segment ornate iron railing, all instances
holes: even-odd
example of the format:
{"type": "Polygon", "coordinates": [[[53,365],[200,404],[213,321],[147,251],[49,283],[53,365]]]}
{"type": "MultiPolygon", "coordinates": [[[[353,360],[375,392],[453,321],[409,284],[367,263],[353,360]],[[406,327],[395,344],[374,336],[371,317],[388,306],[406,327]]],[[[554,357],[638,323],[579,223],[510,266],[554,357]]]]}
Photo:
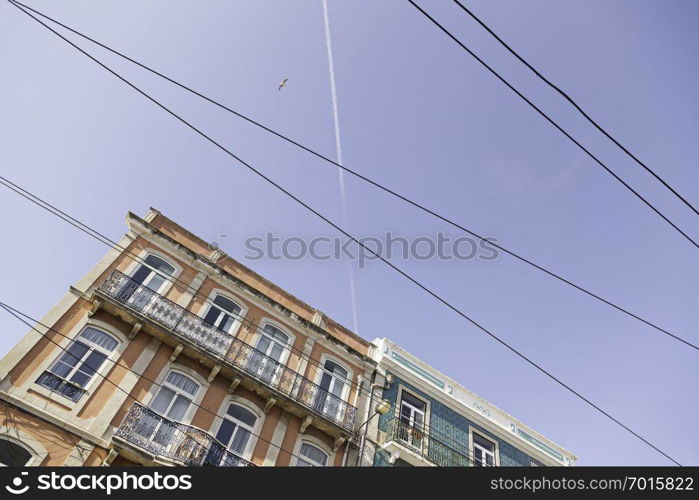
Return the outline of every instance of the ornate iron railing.
{"type": "Polygon", "coordinates": [[[129,308],[193,343],[262,384],[296,401],[310,410],[350,431],[352,431],[356,415],[356,408],[341,398],[329,392],[283,364],[239,339],[207,323],[200,317],[145,286],[136,282],[126,275],[116,270],[97,288],[101,292],[129,308]]]}
{"type": "Polygon", "coordinates": [[[223,357],[230,346],[233,337],[225,332],[205,322],[200,317],[181,306],[165,298],[153,290],[135,281],[125,274],[115,270],[97,289],[131,309],[173,331],[197,345],[219,357],[223,357]]]}
{"type": "Polygon", "coordinates": [[[393,417],[387,424],[387,441],[393,441],[397,442],[436,465],[446,467],[480,465],[469,456],[469,452],[465,449],[460,449],[458,444],[448,443],[435,433],[431,433],[424,427],[415,427],[397,417],[393,417]]]}
{"type": "Polygon", "coordinates": [[[157,457],[170,459],[186,466],[252,466],[256,465],[231,452],[222,444],[206,432],[191,426],[172,421],[138,403],[133,403],[115,434],[128,442],[152,454],[157,457]]]}

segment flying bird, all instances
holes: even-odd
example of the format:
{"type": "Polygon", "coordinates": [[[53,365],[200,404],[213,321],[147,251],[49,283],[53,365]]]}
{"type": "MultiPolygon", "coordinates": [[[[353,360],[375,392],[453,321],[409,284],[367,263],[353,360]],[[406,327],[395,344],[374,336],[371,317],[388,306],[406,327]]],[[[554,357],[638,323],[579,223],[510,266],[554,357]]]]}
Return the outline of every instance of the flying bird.
{"type": "Polygon", "coordinates": [[[283,87],[285,87],[288,80],[288,78],[285,78],[280,84],[278,88],[279,92],[283,87]]]}

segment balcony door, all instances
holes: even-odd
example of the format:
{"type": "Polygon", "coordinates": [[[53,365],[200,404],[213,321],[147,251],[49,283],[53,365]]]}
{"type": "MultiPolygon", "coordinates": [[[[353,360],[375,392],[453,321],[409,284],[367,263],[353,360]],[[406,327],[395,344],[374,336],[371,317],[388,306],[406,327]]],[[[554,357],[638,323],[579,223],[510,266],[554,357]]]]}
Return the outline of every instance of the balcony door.
{"type": "Polygon", "coordinates": [[[168,277],[174,275],[175,269],[173,266],[164,260],[154,255],[148,255],[143,261],[132,273],[130,278],[123,286],[119,292],[118,298],[141,312],[146,312],[156,298],[158,293],[162,292],[168,277]]]}
{"type": "Polygon", "coordinates": [[[399,419],[400,423],[396,437],[404,443],[415,449],[422,451],[424,438],[426,407],[426,403],[418,398],[403,390],[401,397],[400,412],[399,419]]]}
{"type": "Polygon", "coordinates": [[[345,389],[348,385],[348,372],[332,360],[326,360],[323,366],[322,373],[319,383],[320,389],[316,397],[314,406],[316,410],[333,420],[337,419],[340,407],[343,401],[345,389]]]}
{"type": "Polygon", "coordinates": [[[262,333],[248,362],[249,369],[265,382],[272,385],[278,382],[280,376],[283,369],[284,357],[286,352],[289,340],[289,336],[274,326],[268,324],[264,326],[262,333]]]}
{"type": "Polygon", "coordinates": [[[217,295],[207,313],[203,319],[204,322],[218,329],[227,333],[231,333],[241,313],[242,308],[229,299],[221,295],[217,295]]]}
{"type": "Polygon", "coordinates": [[[178,428],[176,424],[182,422],[199,390],[200,386],[192,379],[178,372],[172,371],[168,375],[158,392],[151,402],[149,406],[154,413],[150,414],[140,426],[139,434],[150,441],[156,447],[164,451],[169,450],[177,437],[178,428]]]}
{"type": "Polygon", "coordinates": [[[224,466],[239,466],[246,463],[242,459],[247,459],[251,451],[253,431],[258,417],[248,409],[239,404],[231,403],[228,408],[222,420],[215,439],[226,448],[221,448],[212,446],[205,461],[205,465],[224,466]]]}

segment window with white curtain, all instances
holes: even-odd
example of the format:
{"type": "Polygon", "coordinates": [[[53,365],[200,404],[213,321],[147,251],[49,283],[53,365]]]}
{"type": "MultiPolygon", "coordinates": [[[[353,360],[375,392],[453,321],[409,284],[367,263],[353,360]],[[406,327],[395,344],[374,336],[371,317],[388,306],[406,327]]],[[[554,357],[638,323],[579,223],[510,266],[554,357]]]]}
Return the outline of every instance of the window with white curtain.
{"type": "Polygon", "coordinates": [[[86,327],[57,358],[47,371],[40,376],[37,383],[74,401],[78,400],[83,394],[84,390],[105,361],[117,347],[119,342],[106,333],[93,327],[86,327]]]}
{"type": "Polygon", "coordinates": [[[328,455],[318,447],[308,442],[303,442],[300,450],[296,465],[301,466],[310,467],[314,466],[318,467],[327,466],[328,455]]]}
{"type": "Polygon", "coordinates": [[[200,387],[196,382],[189,377],[177,371],[171,371],[163,383],[160,389],[149,405],[152,410],[161,415],[175,421],[181,421],[192,403],[200,387]]]}
{"type": "Polygon", "coordinates": [[[141,419],[136,432],[145,438],[161,446],[166,449],[173,444],[175,435],[178,431],[177,422],[182,422],[188,411],[200,388],[199,384],[189,377],[177,371],[171,371],[161,385],[160,389],[150,403],[149,407],[154,413],[148,414],[141,419]]]}

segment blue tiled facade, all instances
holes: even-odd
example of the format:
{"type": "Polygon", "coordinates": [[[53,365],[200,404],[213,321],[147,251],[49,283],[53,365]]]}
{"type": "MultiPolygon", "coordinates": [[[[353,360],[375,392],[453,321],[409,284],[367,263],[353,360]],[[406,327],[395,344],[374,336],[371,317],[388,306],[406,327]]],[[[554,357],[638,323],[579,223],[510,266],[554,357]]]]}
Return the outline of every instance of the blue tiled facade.
{"type": "MultiPolygon", "coordinates": [[[[393,410],[379,417],[379,429],[384,432],[388,431],[389,423],[397,414],[399,387],[402,386],[409,391],[429,403],[429,420],[428,424],[431,438],[428,445],[427,458],[440,465],[468,465],[466,457],[470,456],[469,449],[469,426],[498,445],[500,466],[528,466],[541,464],[530,456],[494,435],[474,422],[470,420],[393,374],[393,382],[389,389],[385,390],[383,399],[392,403],[393,410]],[[448,459],[445,464],[445,450],[449,450],[448,459]],[[435,459],[435,454],[439,454],[441,459],[435,459]],[[439,444],[434,441],[439,441],[447,444],[439,444]]],[[[388,454],[382,450],[378,450],[374,458],[374,466],[389,466],[388,454]]]]}

